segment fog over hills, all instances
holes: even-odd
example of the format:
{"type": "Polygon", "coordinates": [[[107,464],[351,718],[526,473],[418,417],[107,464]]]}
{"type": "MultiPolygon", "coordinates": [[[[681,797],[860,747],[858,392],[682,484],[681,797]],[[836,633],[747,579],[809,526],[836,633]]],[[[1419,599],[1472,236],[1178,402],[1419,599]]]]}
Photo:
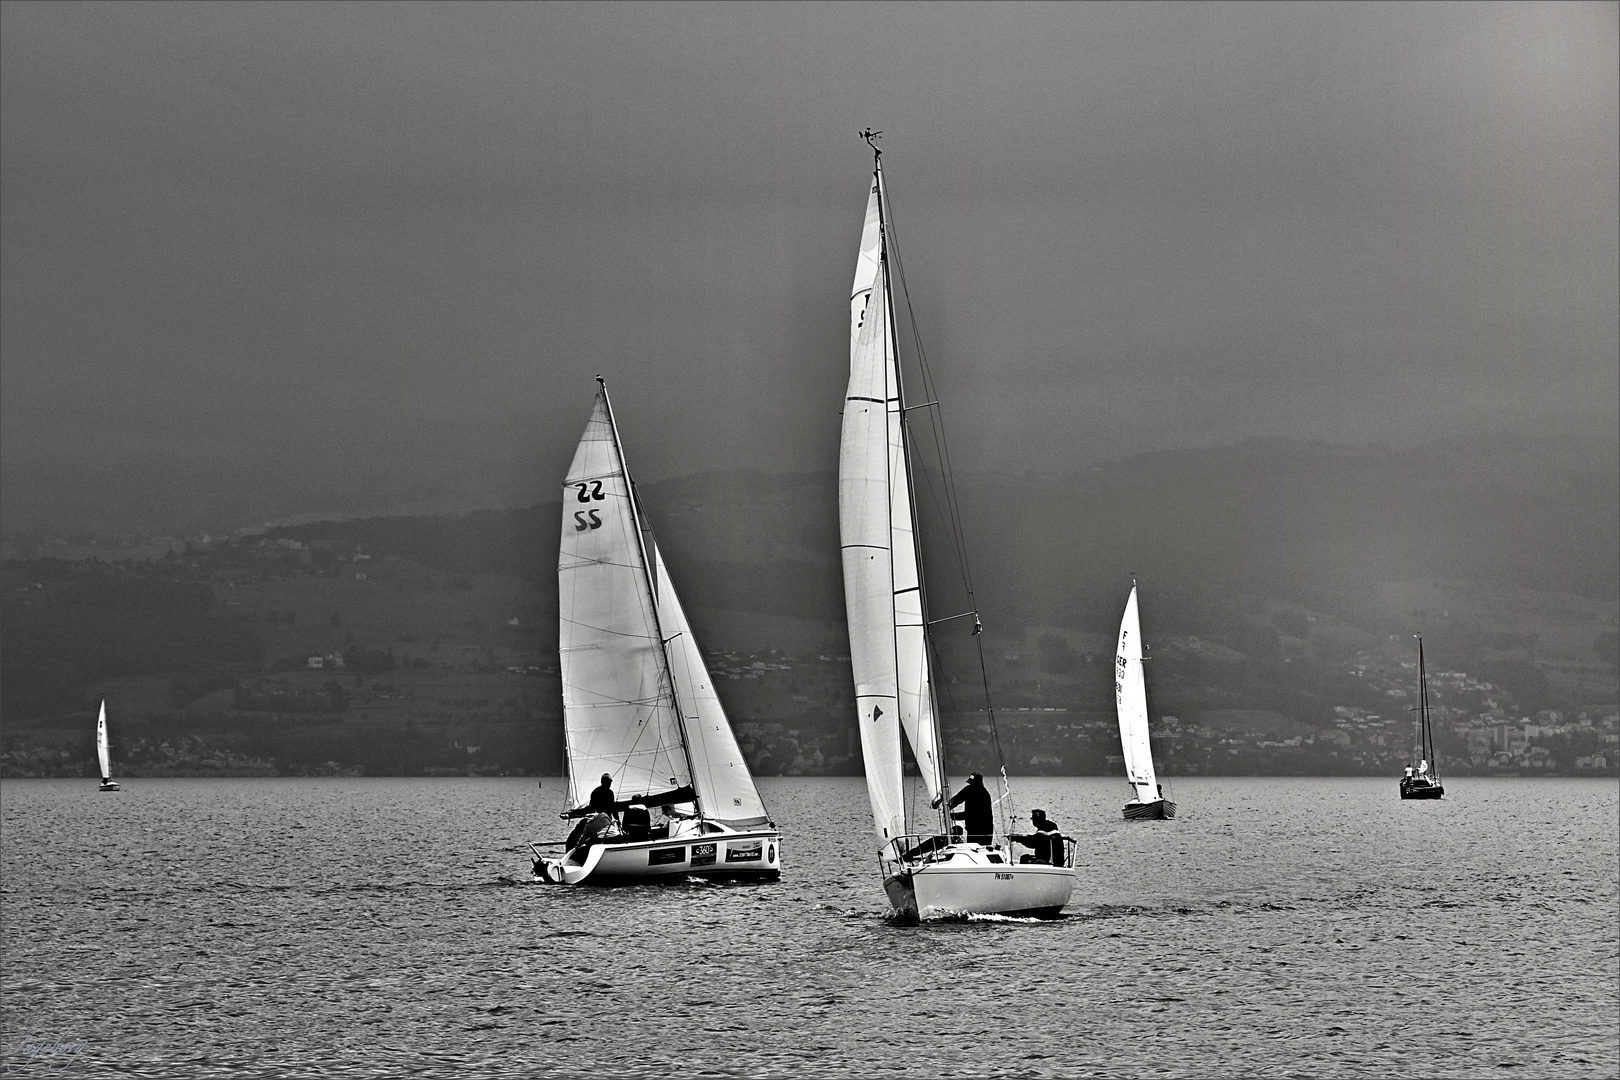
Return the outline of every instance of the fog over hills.
{"type": "MultiPolygon", "coordinates": [[[[1223,449],[1160,451],[1066,475],[958,477],[966,544],[987,625],[1004,629],[1023,623],[1107,629],[1134,572],[1151,591],[1154,615],[1163,630],[1210,632],[1266,601],[1290,601],[1355,617],[1378,582],[1424,579],[1471,580],[1613,601],[1620,593],[1620,477],[1579,446],[1558,443],[1436,444],[1407,451],[1268,440],[1223,449]]],[[[646,512],[689,606],[714,612],[757,612],[841,625],[843,614],[838,552],[836,479],[832,473],[783,476],[736,470],[640,485],[646,512]]],[[[360,539],[378,553],[401,553],[448,570],[498,571],[549,583],[555,564],[560,507],[546,504],[522,510],[306,524],[277,530],[290,537],[360,539]]],[[[919,501],[936,613],[964,601],[948,558],[932,483],[922,479],[919,501]]]]}

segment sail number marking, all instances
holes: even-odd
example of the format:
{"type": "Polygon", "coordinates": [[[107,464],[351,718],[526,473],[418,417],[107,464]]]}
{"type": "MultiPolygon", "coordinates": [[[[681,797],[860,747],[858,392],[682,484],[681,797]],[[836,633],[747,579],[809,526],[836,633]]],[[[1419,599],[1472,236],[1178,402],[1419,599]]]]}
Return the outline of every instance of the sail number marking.
{"type": "MultiPolygon", "coordinates": [[[[577,483],[577,502],[584,503],[606,500],[606,496],[602,489],[602,480],[577,483]]],[[[602,522],[599,512],[594,508],[587,511],[575,511],[574,515],[576,531],[585,531],[601,528],[602,522]]]]}

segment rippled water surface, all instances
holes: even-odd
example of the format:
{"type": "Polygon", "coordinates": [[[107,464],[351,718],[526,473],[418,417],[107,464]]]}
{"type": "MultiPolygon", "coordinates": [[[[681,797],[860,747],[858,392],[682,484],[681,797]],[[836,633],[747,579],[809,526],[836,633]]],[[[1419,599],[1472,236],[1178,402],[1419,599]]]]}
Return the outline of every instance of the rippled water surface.
{"type": "Polygon", "coordinates": [[[1620,786],[1613,781],[1455,780],[1442,803],[1401,803],[1392,779],[1180,780],[1178,821],[1128,824],[1118,819],[1122,784],[1106,779],[1029,779],[1015,784],[1021,814],[1039,804],[1080,841],[1080,882],[1064,918],[1047,924],[989,920],[904,926],[887,919],[860,779],[770,779],[760,786],[784,834],[785,876],[775,885],[572,888],[529,884],[526,840],[556,838],[560,783],[510,779],[132,780],[117,794],[99,794],[94,781],[6,781],[0,788],[3,925],[3,1035],[8,1075],[127,1073],[141,1075],[711,1075],[1328,1076],[1614,1076],[1620,1069],[1620,786]]]}

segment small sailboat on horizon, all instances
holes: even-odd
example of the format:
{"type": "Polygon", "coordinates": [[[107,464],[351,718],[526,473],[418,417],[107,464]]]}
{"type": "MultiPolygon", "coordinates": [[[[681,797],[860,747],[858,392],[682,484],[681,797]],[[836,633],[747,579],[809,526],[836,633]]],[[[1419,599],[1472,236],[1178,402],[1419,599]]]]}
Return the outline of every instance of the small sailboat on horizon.
{"type": "Polygon", "coordinates": [[[565,480],[558,568],[560,657],[568,773],[568,806],[562,818],[579,822],[557,856],[535,855],[534,876],[554,884],[625,884],[698,877],[776,879],[781,867],[780,837],[765,808],[722,707],[630,478],[605,383],[600,377],[594,407],[565,480]]]}
{"type": "MultiPolygon", "coordinates": [[[[931,619],[913,493],[911,442],[895,326],[897,256],[891,241],[881,156],[871,131],[862,134],[874,151],[874,166],[851,296],[850,374],[843,411],[839,472],[839,528],[852,669],[865,775],[877,836],[881,880],[888,900],[901,918],[981,914],[1056,916],[1069,900],[1075,883],[1072,841],[1059,837],[1038,840],[1037,855],[1015,862],[1005,830],[999,839],[991,822],[975,817],[965,834],[951,830],[933,666],[932,626],[969,616],[983,656],[977,610],[931,619]],[[908,822],[903,770],[902,731],[918,766],[932,813],[919,813],[920,822],[908,822]]],[[[992,802],[980,783],[974,793],[990,818],[992,802]]],[[[1002,769],[1003,809],[1010,795],[1002,769]]],[[[986,683],[986,713],[994,730],[986,683]]]]}
{"type": "Polygon", "coordinates": [[[110,744],[107,726],[106,707],[105,699],[101,700],[96,733],[97,750],[100,770],[100,791],[119,791],[121,786],[112,779],[110,744]]]}
{"type": "Polygon", "coordinates": [[[1418,674],[1417,735],[1419,764],[1415,769],[1408,765],[1400,782],[1400,795],[1403,800],[1437,800],[1443,798],[1444,790],[1439,774],[1437,756],[1433,738],[1422,637],[1415,634],[1418,644],[1418,674]]]}
{"type": "Polygon", "coordinates": [[[1134,579],[1122,620],[1116,653],[1116,705],[1125,768],[1132,795],[1122,811],[1125,820],[1167,820],[1176,817],[1177,804],[1165,796],[1153,763],[1149,733],[1149,717],[1137,585],[1134,579]]]}

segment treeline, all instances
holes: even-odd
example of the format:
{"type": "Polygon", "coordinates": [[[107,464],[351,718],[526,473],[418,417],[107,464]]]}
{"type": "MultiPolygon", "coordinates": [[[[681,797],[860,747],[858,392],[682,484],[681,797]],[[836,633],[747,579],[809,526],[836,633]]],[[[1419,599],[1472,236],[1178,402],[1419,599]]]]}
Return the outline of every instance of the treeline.
{"type": "Polygon", "coordinates": [[[162,673],[174,674],[178,693],[196,695],[231,684],[238,667],[254,669],[263,662],[264,647],[253,625],[218,605],[208,584],[178,578],[171,564],[38,561],[7,565],[0,579],[0,672],[0,709],[10,718],[59,714],[85,708],[84,686],[97,680],[162,673]]]}
{"type": "Polygon", "coordinates": [[[395,555],[446,572],[501,574],[535,581],[555,575],[560,515],[559,504],[541,505],[522,509],[490,510],[427,516],[401,516],[309,523],[270,530],[266,538],[326,541],[376,555],[395,555]]]}

